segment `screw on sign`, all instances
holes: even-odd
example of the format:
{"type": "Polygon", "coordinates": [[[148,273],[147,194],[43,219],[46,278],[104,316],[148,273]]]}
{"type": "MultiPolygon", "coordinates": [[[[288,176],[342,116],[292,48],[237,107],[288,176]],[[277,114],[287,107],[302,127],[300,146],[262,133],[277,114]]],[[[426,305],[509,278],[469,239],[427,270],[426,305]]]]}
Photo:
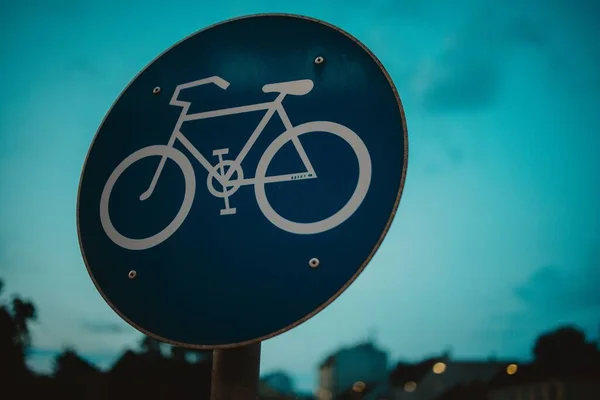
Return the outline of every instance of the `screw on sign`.
{"type": "Polygon", "coordinates": [[[391,79],[377,58],[355,38],[330,24],[307,17],[283,14],[264,14],[237,18],[208,27],[170,47],[137,75],[116,100],[97,131],[83,167],[77,200],[77,221],[81,251],[91,279],[109,306],[130,325],[151,337],[178,346],[214,350],[213,398],[255,399],[261,341],[282,333],[311,318],[338,297],[361,273],[383,241],[397,209],[405,180],[408,149],[406,124],[400,100],[391,79]]]}

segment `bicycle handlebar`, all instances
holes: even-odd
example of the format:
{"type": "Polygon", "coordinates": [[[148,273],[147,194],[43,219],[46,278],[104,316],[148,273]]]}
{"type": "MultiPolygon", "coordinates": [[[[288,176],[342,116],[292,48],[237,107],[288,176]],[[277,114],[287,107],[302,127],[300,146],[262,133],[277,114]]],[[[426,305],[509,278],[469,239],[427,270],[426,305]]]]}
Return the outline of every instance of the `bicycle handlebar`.
{"type": "Polygon", "coordinates": [[[178,100],[179,95],[181,90],[203,85],[209,84],[210,83],[214,84],[225,91],[229,87],[230,83],[218,76],[213,76],[208,78],[207,78],[186,83],[178,85],[175,90],[171,99],[170,104],[179,106],[184,107],[190,104],[189,102],[178,100]]]}

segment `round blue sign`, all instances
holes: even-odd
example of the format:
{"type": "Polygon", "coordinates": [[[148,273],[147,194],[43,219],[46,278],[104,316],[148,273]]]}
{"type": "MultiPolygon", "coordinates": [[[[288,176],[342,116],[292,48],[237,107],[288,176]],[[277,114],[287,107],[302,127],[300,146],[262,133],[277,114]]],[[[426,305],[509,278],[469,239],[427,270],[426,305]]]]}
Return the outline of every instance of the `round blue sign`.
{"type": "Polygon", "coordinates": [[[269,14],[237,18],[207,28],[174,45],[148,65],[121,94],[104,119],[89,150],[80,181],[77,208],[78,231],[83,258],[96,287],[115,312],[140,331],[155,338],[176,345],[205,349],[223,348],[260,341],[286,331],[313,316],[340,295],[367,265],[385,236],[397,208],[405,179],[407,163],[407,131],[402,106],[392,81],[376,57],[354,37],[322,21],[293,15],[269,14]]]}

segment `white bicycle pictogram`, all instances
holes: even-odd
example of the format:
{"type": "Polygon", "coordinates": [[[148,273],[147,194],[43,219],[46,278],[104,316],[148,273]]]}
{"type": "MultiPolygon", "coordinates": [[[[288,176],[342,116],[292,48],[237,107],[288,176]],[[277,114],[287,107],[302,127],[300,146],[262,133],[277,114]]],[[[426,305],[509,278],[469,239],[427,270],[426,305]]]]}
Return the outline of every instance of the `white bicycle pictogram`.
{"type": "Polygon", "coordinates": [[[188,114],[191,103],[177,99],[181,90],[207,84],[214,84],[225,90],[230,83],[217,76],[177,85],[169,105],[180,106],[182,110],[167,145],[151,145],[136,151],[124,159],[109,176],[100,198],[100,220],[105,232],[115,244],[130,250],[144,250],[164,242],[179,228],[186,218],[192,206],[196,189],[196,179],[194,169],[188,157],[174,146],[177,139],[208,172],[207,187],[212,196],[224,199],[224,208],[220,210],[220,215],[236,215],[236,208],[230,207],[230,198],[241,186],[254,185],[256,201],[262,213],[272,224],[285,231],[296,234],[315,234],[327,231],[343,223],[359,208],[367,193],[371,179],[371,158],[366,146],[359,136],[346,126],[330,121],[315,121],[292,126],[282,103],[287,95],[306,96],[314,87],[311,79],[267,84],[261,89],[266,93],[280,93],[273,101],[210,111],[188,114]],[[358,160],[359,174],[354,192],[344,206],[334,214],[322,220],[306,223],[288,220],[277,213],[267,199],[265,185],[270,183],[311,179],[316,179],[317,175],[300,141],[300,136],[314,132],[328,133],[338,136],[350,145],[358,160]],[[118,232],[111,221],[109,213],[110,196],[117,180],[126,169],[138,161],[150,156],[161,156],[160,162],[147,190],[139,196],[141,201],[148,199],[153,193],[167,159],[173,160],[184,174],[185,188],[182,204],[174,219],[160,232],[145,238],[129,238],[118,232]],[[231,160],[222,157],[230,152],[228,148],[214,150],[212,155],[218,157],[218,164],[212,165],[179,130],[184,122],[251,112],[266,110],[263,117],[236,158],[231,160]],[[286,128],[267,148],[260,159],[253,178],[245,178],[241,163],[265,127],[276,112],[286,128]],[[267,176],[266,172],[275,154],[290,140],[293,144],[305,167],[305,171],[290,174],[267,176]],[[214,187],[214,179],[222,186],[221,192],[214,187]]]}

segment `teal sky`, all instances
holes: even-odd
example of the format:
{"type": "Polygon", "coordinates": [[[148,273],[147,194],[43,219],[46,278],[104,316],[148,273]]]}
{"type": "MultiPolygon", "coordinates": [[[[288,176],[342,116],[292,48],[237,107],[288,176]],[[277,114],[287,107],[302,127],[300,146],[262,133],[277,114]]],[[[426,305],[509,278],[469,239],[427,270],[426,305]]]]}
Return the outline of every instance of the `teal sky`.
{"type": "Polygon", "coordinates": [[[39,323],[34,326],[34,344],[38,351],[35,367],[48,369],[48,355],[68,344],[104,366],[119,352],[139,340],[140,334],[117,317],[96,292],[80,257],[75,222],[76,191],[83,161],[94,134],[108,108],[136,73],[157,55],[178,40],[210,24],[239,15],[263,12],[292,12],[320,18],[337,25],[359,38],[381,59],[397,85],[404,105],[409,129],[410,156],[407,181],[397,216],[387,237],[371,264],[346,293],[320,314],[299,327],[264,343],[262,372],[281,368],[293,374],[299,387],[313,388],[317,363],[333,349],[364,339],[374,330],[379,343],[393,358],[415,359],[451,348],[456,357],[469,358],[490,356],[528,358],[535,336],[562,323],[576,323],[596,338],[600,323],[600,209],[600,157],[600,49],[596,28],[600,22],[600,4],[593,0],[469,1],[418,0],[222,1],[166,1],[6,0],[0,5],[0,227],[0,277],[6,281],[6,290],[33,298],[39,310],[39,323]]]}

